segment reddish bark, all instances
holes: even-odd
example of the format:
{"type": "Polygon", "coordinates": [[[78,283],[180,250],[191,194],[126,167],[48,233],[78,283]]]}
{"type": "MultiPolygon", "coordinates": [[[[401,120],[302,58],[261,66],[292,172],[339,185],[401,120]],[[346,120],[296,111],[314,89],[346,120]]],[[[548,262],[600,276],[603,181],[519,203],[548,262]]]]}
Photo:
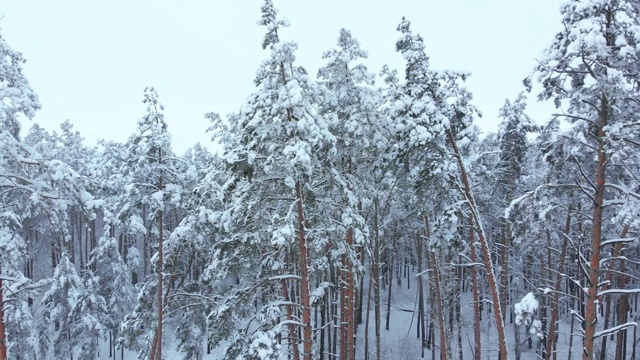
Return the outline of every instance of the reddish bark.
{"type": "Polygon", "coordinates": [[[305,219],[302,200],[303,201],[302,191],[300,182],[298,181],[295,186],[296,188],[297,203],[298,223],[299,230],[298,235],[299,239],[300,251],[301,283],[302,320],[303,322],[302,336],[303,346],[303,360],[312,360],[312,342],[310,294],[308,266],[308,251],[305,227],[305,219]]]}
{"type": "MultiPolygon", "coordinates": [[[[293,360],[299,360],[299,352],[294,324],[293,323],[293,317],[291,305],[287,305],[286,307],[287,315],[287,319],[291,322],[288,324],[289,332],[289,339],[293,352],[293,360]]],[[[285,302],[289,302],[290,298],[286,282],[283,278],[281,282],[285,302]]]]}
{"type": "Polygon", "coordinates": [[[571,214],[569,210],[566,219],[562,246],[560,258],[558,259],[559,266],[554,287],[553,299],[551,303],[551,320],[550,320],[546,346],[545,360],[550,360],[556,343],[556,329],[558,318],[559,295],[561,289],[562,279],[564,271],[565,259],[567,251],[568,239],[571,223],[571,214]]]}
{"type": "Polygon", "coordinates": [[[584,349],[582,357],[583,360],[593,360],[594,341],[597,324],[597,299],[601,253],[600,245],[602,236],[602,226],[604,205],[606,157],[605,150],[605,133],[604,129],[607,123],[607,111],[609,107],[606,97],[603,94],[602,98],[600,120],[597,136],[599,140],[597,158],[597,165],[595,183],[595,193],[593,197],[594,208],[593,212],[592,221],[591,254],[590,262],[588,270],[588,285],[585,316],[585,327],[583,347],[584,349]]]}

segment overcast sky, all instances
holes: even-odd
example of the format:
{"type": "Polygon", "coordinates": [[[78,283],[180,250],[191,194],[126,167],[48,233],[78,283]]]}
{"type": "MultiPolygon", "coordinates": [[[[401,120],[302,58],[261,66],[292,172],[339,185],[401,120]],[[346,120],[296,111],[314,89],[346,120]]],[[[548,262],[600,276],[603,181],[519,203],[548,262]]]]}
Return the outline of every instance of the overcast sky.
{"type": "MultiPolygon", "coordinates": [[[[269,55],[260,46],[264,30],[255,24],[260,15],[261,0],[121,0],[99,1],[75,0],[0,0],[1,32],[7,42],[28,60],[23,69],[44,106],[33,120],[50,130],[57,129],[62,120],[69,119],[91,145],[101,138],[124,142],[134,130],[137,120],[145,114],[145,106],[141,103],[144,87],[153,85],[159,93],[176,151],[180,153],[197,142],[210,144],[204,113],[214,111],[225,115],[238,109],[251,92],[257,65],[269,55]]],[[[477,122],[484,131],[494,131],[498,122],[497,113],[506,98],[515,98],[522,89],[521,80],[531,72],[540,54],[561,27],[559,11],[561,0],[275,0],[276,8],[292,23],[280,38],[299,42],[298,63],[316,75],[324,51],[335,46],[339,28],[348,28],[370,55],[367,65],[377,74],[384,63],[402,69],[402,57],[394,51],[399,32],[394,31],[403,15],[412,21],[413,29],[424,37],[432,67],[471,71],[468,87],[484,117],[477,122]]],[[[530,114],[540,124],[548,119],[550,106],[530,105],[530,114]]]]}

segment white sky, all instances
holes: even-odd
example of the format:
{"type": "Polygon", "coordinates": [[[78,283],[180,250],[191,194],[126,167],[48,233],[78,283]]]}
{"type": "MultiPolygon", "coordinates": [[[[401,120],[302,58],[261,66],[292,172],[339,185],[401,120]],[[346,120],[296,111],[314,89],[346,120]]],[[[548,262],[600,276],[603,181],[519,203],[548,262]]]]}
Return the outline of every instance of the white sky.
{"type": "MultiPolygon", "coordinates": [[[[91,146],[99,138],[123,141],[135,130],[136,121],[146,113],[142,102],[143,88],[153,85],[159,93],[176,151],[180,153],[197,142],[209,145],[210,136],[204,132],[208,125],[203,115],[212,111],[225,115],[238,109],[253,89],[253,80],[258,64],[269,55],[260,46],[264,30],[256,25],[262,0],[119,0],[99,1],[77,0],[0,0],[1,33],[10,46],[21,52],[27,60],[24,71],[44,107],[33,120],[51,131],[63,121],[69,118],[91,146]]],[[[321,53],[335,46],[340,27],[348,28],[370,55],[368,62],[371,71],[378,73],[384,63],[402,71],[402,57],[395,52],[395,42],[400,34],[394,30],[403,15],[412,21],[413,30],[424,37],[432,67],[472,71],[468,86],[484,116],[476,122],[486,131],[494,131],[498,123],[497,113],[506,98],[514,99],[523,88],[520,81],[530,73],[542,51],[561,27],[559,9],[562,0],[327,0],[321,1],[275,0],[275,5],[292,24],[280,38],[299,42],[298,63],[314,75],[322,64],[321,53]]],[[[529,113],[539,123],[545,122],[551,110],[550,105],[532,104],[529,113]]]]}

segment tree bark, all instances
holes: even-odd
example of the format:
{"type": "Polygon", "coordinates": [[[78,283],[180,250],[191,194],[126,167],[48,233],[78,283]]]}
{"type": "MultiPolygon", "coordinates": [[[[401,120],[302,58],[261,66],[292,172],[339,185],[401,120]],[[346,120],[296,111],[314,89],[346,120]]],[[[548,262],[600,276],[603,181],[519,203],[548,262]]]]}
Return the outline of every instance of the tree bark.
{"type": "Polygon", "coordinates": [[[500,302],[504,309],[503,320],[506,324],[506,318],[507,312],[510,312],[510,307],[508,307],[509,301],[508,302],[509,290],[509,266],[510,236],[509,234],[511,230],[508,222],[504,219],[503,229],[500,258],[501,267],[500,270],[500,302]]]}
{"type": "Polygon", "coordinates": [[[474,224],[472,217],[469,219],[470,227],[470,254],[472,265],[471,269],[473,301],[474,321],[474,349],[473,360],[481,360],[481,325],[480,302],[480,290],[478,281],[476,247],[475,243],[474,224]]]}
{"type": "Polygon", "coordinates": [[[312,360],[312,345],[311,318],[310,293],[308,266],[308,253],[307,240],[305,232],[305,219],[302,200],[303,201],[301,185],[299,181],[295,184],[297,200],[298,224],[299,229],[298,233],[300,250],[301,284],[302,319],[303,325],[302,333],[303,351],[303,360],[312,360]]]}
{"type": "MultiPolygon", "coordinates": [[[[627,322],[627,315],[629,308],[629,303],[628,294],[623,293],[619,295],[617,305],[617,324],[619,325],[627,322]]],[[[622,360],[626,358],[626,337],[628,329],[625,329],[617,332],[616,337],[615,360],[622,360]]],[[[619,272],[616,276],[617,280],[617,287],[620,289],[626,289],[629,280],[626,274],[626,268],[625,261],[621,259],[619,262],[619,272]]],[[[618,242],[615,247],[613,256],[615,261],[615,257],[622,256],[623,248],[623,242],[618,242]]],[[[625,226],[619,238],[625,238],[628,230],[628,226],[625,226]]],[[[613,262],[610,268],[614,268],[613,262]]]]}
{"type": "Polygon", "coordinates": [[[380,246],[378,216],[379,216],[378,209],[378,201],[377,197],[374,201],[374,223],[375,231],[374,236],[374,247],[373,252],[374,256],[373,263],[374,261],[372,275],[374,278],[374,299],[375,303],[374,308],[375,329],[376,337],[376,359],[381,360],[381,321],[380,316],[381,309],[380,292],[380,246]]]}
{"type": "Polygon", "coordinates": [[[593,360],[594,339],[597,325],[597,303],[598,285],[601,255],[600,248],[602,233],[602,228],[604,204],[606,158],[605,145],[605,133],[604,129],[607,123],[607,119],[608,101],[603,94],[601,102],[600,116],[597,136],[598,142],[597,165],[595,183],[595,193],[593,197],[594,208],[592,220],[591,255],[588,271],[588,288],[587,292],[585,321],[584,324],[585,329],[583,345],[584,350],[582,357],[583,360],[593,360]]]}
{"type": "MultiPolygon", "coordinates": [[[[287,318],[289,321],[288,327],[289,331],[289,340],[293,353],[293,360],[299,360],[299,351],[297,341],[297,337],[294,325],[292,321],[294,320],[291,305],[287,303],[286,309],[287,314],[287,318]]],[[[285,302],[290,302],[291,300],[289,295],[287,286],[286,281],[282,278],[281,283],[284,299],[285,302]]],[[[320,338],[324,341],[324,336],[320,338]]],[[[320,345],[323,345],[322,341],[320,345]]]]}
{"type": "Polygon", "coordinates": [[[164,309],[163,292],[163,222],[163,211],[159,211],[159,228],[158,251],[159,255],[158,260],[158,320],[157,343],[157,359],[162,360],[162,349],[163,327],[163,313],[164,309]]]}
{"type": "Polygon", "coordinates": [[[571,210],[568,210],[563,236],[562,248],[560,257],[558,261],[559,268],[558,270],[554,287],[553,299],[551,303],[551,317],[546,344],[546,353],[545,360],[550,360],[552,353],[554,353],[557,336],[556,334],[557,330],[559,300],[559,296],[563,277],[566,253],[567,253],[568,237],[570,236],[571,218],[571,210]]]}
{"type": "Polygon", "coordinates": [[[441,287],[440,284],[440,275],[438,269],[439,266],[435,254],[431,251],[429,251],[431,258],[431,262],[433,273],[433,277],[434,281],[437,306],[436,305],[439,326],[440,338],[440,356],[441,360],[447,360],[447,342],[443,308],[441,287]]]}
{"type": "Polygon", "coordinates": [[[385,328],[388,332],[390,329],[390,315],[392,298],[393,276],[395,253],[397,239],[394,233],[393,245],[393,249],[391,250],[390,259],[389,272],[388,279],[389,277],[388,294],[387,304],[386,321],[385,328]]]}

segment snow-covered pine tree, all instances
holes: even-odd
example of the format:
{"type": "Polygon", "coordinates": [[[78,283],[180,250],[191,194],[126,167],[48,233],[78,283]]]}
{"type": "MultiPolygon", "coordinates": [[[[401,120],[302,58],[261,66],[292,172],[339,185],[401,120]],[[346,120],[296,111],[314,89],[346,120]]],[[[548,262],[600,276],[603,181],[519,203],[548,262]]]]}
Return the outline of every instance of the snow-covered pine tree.
{"type": "MultiPolygon", "coordinates": [[[[468,74],[451,71],[434,71],[430,67],[423,40],[419,35],[414,35],[410,29],[410,22],[404,18],[397,29],[402,34],[396,45],[397,51],[401,53],[405,60],[405,83],[395,91],[389,93],[388,105],[391,116],[395,119],[395,130],[399,135],[397,148],[402,150],[398,156],[406,156],[406,152],[416,148],[429,148],[429,152],[423,151],[422,163],[428,165],[421,168],[426,178],[439,177],[444,184],[432,188],[439,189],[459,189],[458,196],[464,199],[463,208],[458,208],[459,201],[455,200],[448,210],[442,212],[440,224],[445,226],[440,230],[451,235],[443,237],[453,240],[456,227],[457,210],[466,210],[473,219],[482,250],[494,308],[494,315],[498,330],[500,359],[507,360],[507,350],[505,334],[497,283],[483,222],[471,187],[468,170],[463,157],[463,150],[475,137],[474,128],[470,122],[476,111],[470,104],[471,95],[462,85],[468,74]]],[[[447,349],[441,348],[441,357],[446,358],[447,349]]],[[[453,196],[442,200],[457,198],[453,196]]]]}
{"type": "Polygon", "coordinates": [[[177,211],[182,201],[183,186],[176,164],[179,160],[173,153],[171,146],[171,138],[162,112],[164,108],[158,100],[158,95],[154,87],[145,88],[143,102],[147,107],[147,114],[140,119],[136,130],[127,143],[128,147],[122,170],[130,182],[125,188],[128,193],[123,197],[118,217],[136,223],[135,230],[141,230],[137,218],[142,221],[145,242],[143,246],[145,253],[151,249],[151,238],[157,241],[157,253],[149,259],[156,273],[146,278],[133,313],[128,316],[124,324],[124,342],[125,346],[138,350],[141,357],[148,355],[151,360],[160,359],[163,351],[164,325],[163,318],[169,295],[175,277],[166,274],[164,264],[164,239],[168,237],[172,229],[168,223],[171,215],[178,216],[177,211]],[[155,324],[137,324],[144,319],[148,319],[151,311],[156,311],[155,324]],[[156,302],[150,302],[141,295],[150,291],[156,291],[156,302]],[[156,329],[151,333],[139,330],[152,328],[156,329]],[[139,336],[146,337],[144,342],[140,342],[139,336]],[[164,284],[166,276],[168,284],[164,284]]]}
{"type": "Polygon", "coordinates": [[[497,225],[499,233],[499,241],[495,242],[499,244],[500,282],[500,301],[504,308],[503,319],[505,323],[509,320],[507,316],[511,311],[509,304],[513,303],[509,294],[511,287],[509,280],[511,276],[511,266],[510,255],[513,245],[511,223],[504,216],[504,211],[519,192],[522,183],[523,167],[528,148],[528,142],[527,135],[535,131],[536,126],[531,118],[525,113],[526,107],[526,96],[522,93],[512,102],[507,99],[499,112],[499,117],[502,118],[497,135],[499,158],[493,173],[496,174],[496,181],[492,193],[492,207],[498,212],[494,215],[500,220],[497,225]]]}
{"type": "MultiPolygon", "coordinates": [[[[328,195],[334,194],[333,204],[344,204],[327,208],[326,216],[334,218],[336,222],[345,224],[332,234],[327,234],[327,239],[337,239],[325,245],[325,249],[316,244],[316,250],[321,257],[315,267],[321,269],[327,266],[335,266],[338,274],[338,283],[323,292],[327,302],[332,298],[333,288],[340,289],[340,327],[333,329],[340,332],[340,357],[346,359],[355,359],[355,331],[357,323],[356,314],[358,277],[362,276],[364,248],[363,243],[354,241],[367,237],[363,219],[359,212],[360,207],[372,205],[370,193],[377,176],[374,170],[379,163],[379,158],[374,156],[383,152],[386,147],[386,138],[381,131],[382,117],[378,110],[380,103],[380,94],[373,88],[374,76],[360,61],[367,57],[367,52],[361,49],[359,43],[348,30],[341,29],[337,43],[338,47],[325,52],[323,58],[327,60],[327,64],[319,69],[318,75],[324,88],[325,95],[319,111],[328,123],[331,133],[336,134],[336,152],[330,156],[329,161],[337,169],[332,182],[327,183],[322,192],[328,195]],[[343,236],[337,235],[346,231],[343,236]],[[363,236],[358,234],[364,232],[363,236]]],[[[327,281],[331,282],[332,271],[328,268],[327,281]]],[[[319,219],[315,223],[327,220],[319,219]]],[[[323,306],[323,311],[330,307],[323,306]]]]}
{"type": "Polygon", "coordinates": [[[596,339],[625,329],[635,323],[623,322],[610,329],[599,329],[598,306],[604,296],[627,291],[616,289],[603,289],[601,264],[605,263],[602,250],[605,245],[613,246],[622,240],[607,240],[608,236],[618,238],[610,231],[612,222],[607,205],[622,202],[616,213],[634,212],[633,207],[627,207],[629,198],[637,198],[637,193],[629,182],[611,179],[611,170],[618,165],[622,165],[629,179],[636,177],[638,173],[636,165],[626,167],[628,157],[636,157],[638,152],[638,139],[640,128],[636,118],[638,110],[638,86],[640,51],[638,47],[638,35],[640,31],[640,7],[636,1],[616,0],[606,2],[587,0],[580,1],[574,0],[562,6],[564,30],[558,33],[536,68],[539,82],[544,86],[539,99],[553,99],[557,107],[566,107],[565,111],[557,115],[572,124],[569,153],[579,158],[581,153],[590,155],[583,161],[577,161],[580,176],[575,179],[580,189],[590,201],[591,215],[589,254],[583,263],[588,275],[586,283],[583,350],[582,359],[589,360],[594,359],[596,339]]]}
{"type": "Polygon", "coordinates": [[[104,309],[99,308],[104,313],[92,312],[96,315],[103,315],[100,319],[102,324],[109,333],[110,357],[115,352],[115,339],[119,338],[121,324],[125,317],[132,309],[134,299],[134,289],[131,282],[130,270],[118,249],[118,244],[115,238],[115,220],[111,214],[107,212],[105,219],[106,224],[97,246],[92,252],[88,265],[87,274],[89,278],[88,291],[93,291],[93,296],[100,298],[104,305],[104,309]]]}
{"type": "MultiPolygon", "coordinates": [[[[53,349],[53,356],[56,358],[63,358],[74,353],[76,342],[78,340],[73,333],[74,322],[71,316],[73,309],[77,307],[77,303],[84,291],[83,283],[74,266],[67,255],[64,253],[59,263],[54,270],[52,281],[50,288],[45,292],[41,301],[43,307],[43,311],[41,315],[41,321],[47,324],[52,334],[52,343],[50,344],[53,349]]],[[[41,353],[44,358],[49,358],[51,354],[41,353]]]]}
{"type": "MultiPolygon", "coordinates": [[[[85,189],[85,180],[62,161],[45,157],[19,139],[20,124],[19,117],[31,118],[41,106],[23,73],[21,65],[24,61],[22,55],[10,48],[4,39],[0,36],[0,54],[3,59],[0,69],[0,174],[1,201],[5,206],[0,219],[0,359],[4,360],[10,356],[6,347],[20,353],[27,347],[34,348],[37,337],[34,327],[28,327],[32,309],[29,305],[37,294],[36,289],[45,283],[32,281],[34,274],[26,259],[26,250],[31,248],[30,230],[37,229],[48,233],[51,239],[56,238],[63,242],[68,239],[67,217],[65,211],[70,205],[79,204],[84,211],[98,204],[85,189]],[[28,276],[22,272],[26,267],[28,276]]],[[[30,351],[25,353],[24,357],[36,356],[30,351]]],[[[57,257],[52,256],[52,263],[56,265],[57,257]]]]}
{"type": "Polygon", "coordinates": [[[283,349],[274,339],[282,336],[287,338],[290,352],[294,359],[311,359],[314,355],[314,340],[311,319],[312,298],[320,298],[311,287],[312,271],[323,263],[314,261],[332,249],[331,237],[346,239],[349,227],[353,227],[353,243],[362,242],[362,231],[358,231],[359,215],[348,208],[355,200],[334,207],[328,199],[337,195],[347,200],[349,184],[342,179],[345,167],[334,166],[337,139],[331,128],[332,117],[325,118],[318,112],[317,105],[324,102],[323,89],[307,75],[306,70],[294,64],[296,43],[280,41],[278,30],[288,22],[276,18],[276,11],[271,1],[264,2],[260,24],[268,28],[262,46],[270,50],[272,56],[259,67],[255,82],[257,88],[238,114],[230,115],[227,122],[218,126],[225,151],[224,158],[232,178],[225,185],[226,210],[217,215],[223,236],[217,243],[219,273],[238,276],[238,285],[224,296],[222,304],[211,317],[226,328],[234,317],[244,317],[243,313],[258,305],[257,314],[250,317],[250,325],[241,330],[227,350],[227,357],[275,358],[283,349]],[[343,209],[344,213],[336,225],[335,218],[343,209]],[[332,191],[339,187],[343,190],[337,193],[332,191]]]}

